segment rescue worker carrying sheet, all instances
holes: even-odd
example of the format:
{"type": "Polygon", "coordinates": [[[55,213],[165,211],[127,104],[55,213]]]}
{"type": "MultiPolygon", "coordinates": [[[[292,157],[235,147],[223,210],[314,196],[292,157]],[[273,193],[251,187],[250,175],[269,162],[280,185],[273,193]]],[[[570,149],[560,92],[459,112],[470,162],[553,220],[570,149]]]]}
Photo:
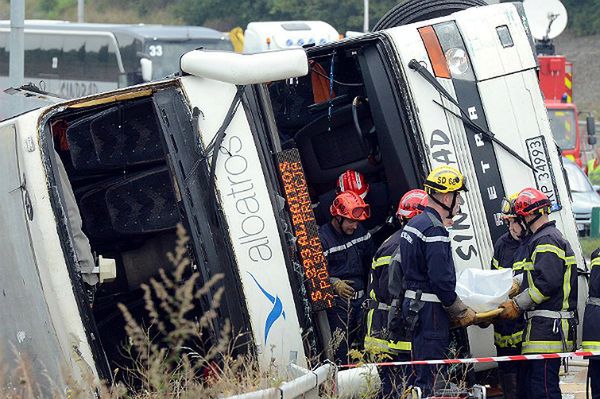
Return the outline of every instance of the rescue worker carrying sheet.
{"type": "Polygon", "coordinates": [[[359,195],[352,191],[345,191],[336,196],[330,208],[330,212],[332,217],[330,222],[320,227],[318,233],[326,257],[330,279],[336,295],[333,308],[327,309],[327,317],[332,334],[337,334],[340,339],[334,355],[336,363],[349,363],[348,350],[354,344],[360,342],[360,332],[363,320],[363,314],[362,305],[365,299],[365,289],[368,272],[372,260],[373,246],[369,232],[360,223],[370,217],[370,208],[359,195]]]}
{"type": "MultiPolygon", "coordinates": [[[[585,309],[583,325],[583,335],[582,350],[600,352],[600,247],[591,254],[591,270],[589,284],[589,296],[585,309]]],[[[592,399],[600,399],[600,357],[593,357],[589,359],[588,373],[588,377],[591,381],[592,399]]]]}
{"type": "MultiPolygon", "coordinates": [[[[535,188],[525,188],[519,193],[514,206],[517,215],[523,222],[532,236],[527,246],[526,257],[523,263],[525,275],[520,293],[515,297],[506,301],[499,306],[504,309],[498,318],[506,320],[514,320],[525,314],[526,324],[523,335],[522,354],[551,353],[569,352],[575,349],[576,343],[577,274],[576,260],[569,243],[555,226],[555,221],[549,221],[551,202],[545,194],[535,188]]],[[[526,371],[524,377],[527,382],[526,393],[528,398],[560,398],[559,373],[561,359],[532,360],[525,363],[526,371]]]]}
{"type": "MultiPolygon", "coordinates": [[[[394,298],[400,298],[400,293],[405,289],[402,305],[402,314],[406,322],[415,327],[412,333],[412,360],[443,359],[447,357],[450,340],[450,328],[472,325],[476,318],[475,312],[464,304],[456,294],[456,273],[451,251],[450,237],[446,227],[452,225],[452,219],[458,212],[463,201],[459,191],[467,191],[463,175],[455,168],[448,166],[441,166],[433,169],[425,181],[424,188],[428,195],[428,204],[423,213],[412,218],[403,229],[399,249],[401,273],[395,267],[390,270],[389,290],[394,298]]],[[[421,389],[424,397],[432,395],[436,378],[440,375],[438,366],[415,366],[416,377],[414,384],[421,389]]]]}
{"type": "MultiPolygon", "coordinates": [[[[421,214],[427,205],[427,195],[424,190],[414,189],[404,194],[399,203],[396,214],[401,226],[401,228],[389,237],[377,250],[374,256],[370,272],[368,291],[370,297],[367,301],[368,309],[366,335],[364,341],[365,350],[372,354],[387,354],[392,361],[405,361],[410,360],[411,345],[410,338],[405,336],[402,331],[388,329],[388,317],[392,300],[388,289],[389,271],[389,266],[392,261],[392,256],[395,252],[401,240],[402,227],[416,215],[421,214]]],[[[384,398],[392,397],[394,392],[407,382],[393,377],[399,374],[405,375],[394,367],[380,367],[381,389],[379,395],[384,398]]],[[[396,312],[395,306],[391,311],[396,312]]]]}
{"type": "MultiPolygon", "coordinates": [[[[494,253],[491,265],[491,270],[513,269],[513,275],[517,278],[509,294],[510,298],[519,293],[519,281],[522,281],[522,261],[527,255],[526,250],[529,237],[527,230],[522,221],[517,216],[513,205],[519,193],[515,193],[508,198],[503,200],[500,214],[500,218],[508,227],[508,231],[497,240],[494,246],[494,253]]],[[[524,321],[521,317],[515,320],[502,320],[494,322],[494,341],[498,356],[520,355],[524,321]]],[[[521,369],[522,362],[500,362],[498,366],[503,394],[506,399],[517,399],[524,388],[521,369]]]]}

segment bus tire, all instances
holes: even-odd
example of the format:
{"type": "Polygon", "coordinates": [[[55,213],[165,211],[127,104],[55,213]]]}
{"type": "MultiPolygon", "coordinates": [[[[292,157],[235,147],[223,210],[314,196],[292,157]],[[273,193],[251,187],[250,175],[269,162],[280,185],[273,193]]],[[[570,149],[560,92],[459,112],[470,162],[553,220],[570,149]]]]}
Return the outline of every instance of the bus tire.
{"type": "Polygon", "coordinates": [[[374,26],[372,30],[376,31],[404,25],[439,17],[446,16],[452,13],[476,6],[484,6],[488,4],[482,0],[409,0],[405,2],[398,4],[388,11],[374,26]]]}

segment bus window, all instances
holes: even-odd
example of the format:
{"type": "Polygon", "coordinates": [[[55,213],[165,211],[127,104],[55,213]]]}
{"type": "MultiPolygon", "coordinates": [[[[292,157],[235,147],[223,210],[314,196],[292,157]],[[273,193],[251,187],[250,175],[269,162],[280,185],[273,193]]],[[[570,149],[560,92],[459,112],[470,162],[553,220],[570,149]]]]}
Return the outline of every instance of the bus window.
{"type": "Polygon", "coordinates": [[[8,32],[0,32],[0,76],[8,76],[9,70],[9,48],[8,44],[9,34],[8,32]]]}
{"type": "MultiPolygon", "coordinates": [[[[139,57],[138,53],[143,52],[143,47],[142,40],[132,35],[119,32],[115,32],[115,36],[117,40],[124,69],[126,72],[134,74],[139,72],[140,66],[139,57]]],[[[130,83],[133,84],[141,83],[139,76],[137,80],[130,83]]]]}
{"type": "Polygon", "coordinates": [[[147,41],[145,45],[145,53],[149,55],[152,61],[152,66],[153,70],[152,75],[152,80],[160,79],[179,70],[179,61],[181,56],[187,52],[201,47],[210,50],[222,50],[233,51],[233,47],[230,41],[217,39],[217,40],[200,39],[196,40],[176,41],[165,41],[157,40],[147,41]]]}
{"type": "Polygon", "coordinates": [[[62,38],[56,35],[35,33],[25,35],[25,54],[24,63],[25,61],[24,71],[26,79],[32,78],[37,80],[47,78],[59,78],[59,71],[58,67],[62,50],[62,38]]]}
{"type": "Polygon", "coordinates": [[[84,76],[88,77],[92,76],[101,81],[115,81],[118,77],[119,71],[114,43],[109,36],[90,36],[85,39],[85,55],[83,67],[84,76]]]}

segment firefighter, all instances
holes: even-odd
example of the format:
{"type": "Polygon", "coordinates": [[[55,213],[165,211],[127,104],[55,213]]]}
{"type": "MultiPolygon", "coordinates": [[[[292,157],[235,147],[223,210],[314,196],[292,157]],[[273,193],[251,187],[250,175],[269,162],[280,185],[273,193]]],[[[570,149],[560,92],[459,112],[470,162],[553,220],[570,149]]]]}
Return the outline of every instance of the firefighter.
{"type": "MultiPolygon", "coordinates": [[[[368,307],[366,335],[364,341],[365,350],[371,353],[385,353],[394,361],[403,361],[410,360],[411,343],[398,332],[388,331],[388,316],[392,299],[388,290],[388,267],[392,260],[392,256],[400,242],[401,229],[390,236],[376,251],[371,267],[368,289],[369,297],[367,301],[368,307]]],[[[415,189],[406,193],[401,199],[397,209],[396,215],[402,227],[409,220],[423,211],[427,205],[427,195],[423,190],[415,189]]],[[[401,386],[403,382],[393,377],[401,372],[391,367],[382,367],[380,371],[382,386],[380,394],[384,398],[391,397],[396,387],[401,386]]]]}
{"type": "Polygon", "coordinates": [[[362,305],[365,299],[365,290],[368,272],[374,251],[369,232],[360,224],[370,217],[370,208],[359,195],[351,191],[346,191],[339,194],[334,200],[330,208],[331,221],[319,228],[319,235],[327,261],[329,274],[336,296],[333,307],[327,310],[327,316],[332,334],[338,331],[343,337],[335,352],[335,361],[348,363],[348,350],[354,343],[360,343],[359,338],[363,316],[362,305]]]}
{"type": "MultiPolygon", "coordinates": [[[[397,273],[393,267],[390,271],[389,290],[394,298],[399,298],[399,293],[405,288],[402,306],[402,314],[412,332],[412,356],[414,360],[442,359],[447,357],[450,339],[450,328],[470,325],[476,320],[475,312],[462,303],[455,292],[456,282],[456,272],[452,257],[449,234],[446,227],[451,225],[463,201],[460,192],[466,190],[463,175],[456,169],[450,166],[441,166],[432,170],[425,181],[424,188],[428,195],[428,204],[423,213],[412,218],[403,229],[399,249],[401,273],[397,273]]],[[[431,396],[439,368],[427,366],[415,366],[415,385],[421,388],[424,397],[431,396]]]]}
{"type": "Polygon", "coordinates": [[[383,225],[388,215],[388,209],[390,202],[386,184],[381,182],[376,182],[369,184],[363,174],[354,170],[347,170],[338,177],[335,190],[327,191],[319,197],[319,202],[315,209],[315,217],[319,225],[326,224],[329,220],[329,209],[335,197],[342,192],[347,191],[352,191],[359,195],[370,206],[371,212],[370,218],[363,223],[363,226],[373,234],[372,230],[383,225]]]}
{"type": "MultiPolygon", "coordinates": [[[[535,188],[526,188],[521,191],[515,201],[515,211],[531,235],[526,251],[527,255],[522,264],[525,275],[520,293],[515,297],[506,301],[499,306],[504,310],[499,316],[500,319],[515,320],[524,312],[526,323],[523,335],[522,354],[532,354],[568,352],[575,349],[576,339],[577,273],[576,260],[570,245],[555,226],[555,222],[549,220],[551,202],[545,194],[535,188]]],[[[559,383],[560,358],[528,361],[524,378],[527,382],[526,393],[528,398],[561,398],[559,383]]]]}
{"type": "MultiPolygon", "coordinates": [[[[587,351],[600,352],[600,248],[598,248],[592,254],[589,288],[589,297],[585,309],[583,325],[583,345],[582,350],[587,351]]],[[[600,399],[600,356],[589,358],[588,377],[591,381],[592,399],[600,399]]]]}
{"type": "MultiPolygon", "coordinates": [[[[514,208],[514,202],[519,193],[517,193],[502,201],[500,217],[508,227],[508,231],[497,240],[494,246],[494,253],[491,266],[492,270],[507,269],[513,269],[513,275],[518,278],[513,284],[513,288],[509,294],[511,297],[518,293],[519,285],[519,277],[522,278],[522,261],[526,256],[528,237],[526,228],[516,214],[514,208]]],[[[494,322],[494,340],[498,356],[504,356],[517,355],[521,353],[521,346],[524,320],[520,319],[498,321],[494,322]]],[[[500,381],[505,399],[515,399],[520,397],[519,393],[523,391],[521,368],[521,362],[500,362],[498,367],[500,376],[500,381]]]]}
{"type": "Polygon", "coordinates": [[[600,185],[600,145],[597,145],[595,152],[595,158],[589,160],[586,166],[586,172],[589,178],[593,185],[600,185]]]}

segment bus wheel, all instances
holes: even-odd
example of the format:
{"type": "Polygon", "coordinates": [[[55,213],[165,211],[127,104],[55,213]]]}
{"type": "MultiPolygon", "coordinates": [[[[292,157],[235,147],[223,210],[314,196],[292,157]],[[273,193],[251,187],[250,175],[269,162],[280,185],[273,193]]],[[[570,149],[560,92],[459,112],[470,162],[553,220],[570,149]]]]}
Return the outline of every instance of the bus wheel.
{"type": "Polygon", "coordinates": [[[388,11],[374,26],[372,30],[376,31],[390,28],[444,16],[472,7],[488,5],[485,1],[481,0],[409,0],[403,3],[398,4],[388,11]]]}

